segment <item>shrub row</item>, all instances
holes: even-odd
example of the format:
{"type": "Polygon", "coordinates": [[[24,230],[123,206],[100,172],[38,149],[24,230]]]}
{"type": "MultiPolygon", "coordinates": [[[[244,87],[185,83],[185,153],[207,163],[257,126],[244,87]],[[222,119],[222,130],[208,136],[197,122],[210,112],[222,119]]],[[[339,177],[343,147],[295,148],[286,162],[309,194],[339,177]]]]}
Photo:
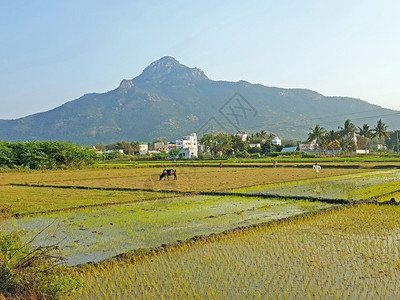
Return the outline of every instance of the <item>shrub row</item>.
{"type": "Polygon", "coordinates": [[[0,141],[0,168],[11,169],[19,168],[38,169],[76,168],[86,165],[92,164],[96,161],[98,156],[96,152],[89,148],[70,143],[59,141],[44,141],[22,142],[4,142],[0,141]]]}

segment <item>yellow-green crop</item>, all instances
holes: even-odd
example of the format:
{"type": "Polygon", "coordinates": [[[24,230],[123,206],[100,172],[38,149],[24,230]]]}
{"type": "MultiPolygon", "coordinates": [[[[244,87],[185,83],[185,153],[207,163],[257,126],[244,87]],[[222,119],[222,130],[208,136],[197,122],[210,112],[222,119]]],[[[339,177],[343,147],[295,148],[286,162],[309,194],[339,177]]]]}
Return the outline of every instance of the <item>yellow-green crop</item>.
{"type": "Polygon", "coordinates": [[[187,245],[183,245],[137,261],[101,265],[96,268],[90,268],[82,274],[85,284],[77,296],[80,299],[129,298],[142,299],[330,299],[398,299],[400,295],[398,284],[400,277],[400,242],[398,238],[400,231],[399,221],[400,215],[400,207],[369,205],[363,205],[354,207],[347,207],[321,214],[221,236],[187,245]]]}

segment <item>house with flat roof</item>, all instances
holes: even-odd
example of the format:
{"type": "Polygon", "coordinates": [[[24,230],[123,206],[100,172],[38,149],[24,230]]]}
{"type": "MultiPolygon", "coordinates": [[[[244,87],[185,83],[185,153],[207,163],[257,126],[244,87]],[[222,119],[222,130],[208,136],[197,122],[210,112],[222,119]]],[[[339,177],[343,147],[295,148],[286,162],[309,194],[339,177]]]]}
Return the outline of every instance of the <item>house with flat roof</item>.
{"type": "Polygon", "coordinates": [[[280,138],[278,137],[274,137],[272,140],[272,144],[275,145],[281,145],[282,143],[280,138]]]}
{"type": "Polygon", "coordinates": [[[178,157],[185,158],[183,159],[188,159],[197,158],[198,156],[198,145],[197,134],[193,133],[189,136],[184,136],[181,140],[177,140],[176,143],[176,148],[179,148],[180,150],[178,157]]]}
{"type": "Polygon", "coordinates": [[[148,143],[139,143],[139,151],[140,155],[144,155],[148,154],[148,143]]]}

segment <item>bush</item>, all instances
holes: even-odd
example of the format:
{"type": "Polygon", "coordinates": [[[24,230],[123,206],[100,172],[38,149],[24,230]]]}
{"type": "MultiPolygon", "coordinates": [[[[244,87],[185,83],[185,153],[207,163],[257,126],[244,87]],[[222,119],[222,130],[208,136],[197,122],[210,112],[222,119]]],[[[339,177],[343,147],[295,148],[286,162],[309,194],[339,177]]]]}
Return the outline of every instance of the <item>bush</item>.
{"type": "Polygon", "coordinates": [[[80,281],[66,266],[58,265],[62,260],[61,256],[55,255],[58,248],[57,246],[38,247],[34,248],[31,246],[32,240],[25,243],[22,241],[21,234],[15,233],[9,234],[0,234],[0,294],[7,298],[28,299],[58,299],[71,294],[74,290],[80,286],[80,281]]]}
{"type": "Polygon", "coordinates": [[[164,153],[162,152],[160,153],[155,153],[151,155],[152,158],[156,160],[164,160],[168,158],[168,156],[169,158],[168,153],[164,153]]]}
{"type": "Polygon", "coordinates": [[[98,158],[98,156],[93,149],[87,148],[71,143],[52,141],[43,142],[39,141],[29,142],[0,142],[0,168],[5,168],[14,169],[18,168],[41,169],[72,168],[78,168],[85,165],[93,164],[98,158]]]}
{"type": "Polygon", "coordinates": [[[249,158],[250,156],[250,154],[245,150],[242,151],[238,150],[237,151],[237,152],[235,156],[239,158],[249,158]]]}
{"type": "Polygon", "coordinates": [[[313,153],[299,152],[301,153],[301,157],[304,158],[314,158],[317,156],[315,155],[317,154],[313,153]]]}

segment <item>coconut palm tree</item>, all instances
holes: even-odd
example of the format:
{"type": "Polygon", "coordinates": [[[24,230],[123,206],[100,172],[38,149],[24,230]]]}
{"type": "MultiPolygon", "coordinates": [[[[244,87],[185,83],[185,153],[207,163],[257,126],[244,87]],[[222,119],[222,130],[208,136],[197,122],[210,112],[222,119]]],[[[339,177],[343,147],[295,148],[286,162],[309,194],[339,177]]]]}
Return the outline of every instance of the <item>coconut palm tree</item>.
{"type": "Polygon", "coordinates": [[[373,136],[373,133],[368,124],[363,124],[363,126],[362,127],[358,127],[358,132],[359,136],[363,137],[365,141],[365,153],[366,155],[367,145],[367,140],[373,136]]]}
{"type": "Polygon", "coordinates": [[[326,148],[327,149],[332,151],[333,152],[338,149],[340,148],[340,144],[339,140],[338,133],[333,130],[331,130],[324,135],[324,145],[326,148]]]}
{"type": "Polygon", "coordinates": [[[308,129],[312,131],[308,134],[307,142],[310,143],[315,140],[318,145],[322,144],[324,136],[326,132],[326,130],[322,127],[321,127],[317,124],[314,128],[310,128],[308,129]]]}
{"type": "Polygon", "coordinates": [[[374,138],[377,137],[379,138],[380,145],[382,146],[382,138],[390,139],[390,135],[388,131],[387,130],[388,127],[382,120],[378,120],[378,121],[373,130],[373,136],[374,138]]]}
{"type": "Polygon", "coordinates": [[[338,126],[339,132],[338,131],[340,138],[341,136],[340,142],[342,149],[349,152],[356,149],[356,142],[354,138],[357,127],[349,120],[346,120],[343,127],[338,126]]]}
{"type": "Polygon", "coordinates": [[[339,134],[342,136],[340,137],[348,138],[352,138],[354,134],[355,133],[357,128],[350,120],[346,120],[343,127],[338,126],[339,132],[339,134]]]}
{"type": "Polygon", "coordinates": [[[266,135],[267,139],[268,141],[269,139],[270,148],[270,152],[272,152],[272,141],[275,137],[276,136],[272,133],[266,135]]]}

